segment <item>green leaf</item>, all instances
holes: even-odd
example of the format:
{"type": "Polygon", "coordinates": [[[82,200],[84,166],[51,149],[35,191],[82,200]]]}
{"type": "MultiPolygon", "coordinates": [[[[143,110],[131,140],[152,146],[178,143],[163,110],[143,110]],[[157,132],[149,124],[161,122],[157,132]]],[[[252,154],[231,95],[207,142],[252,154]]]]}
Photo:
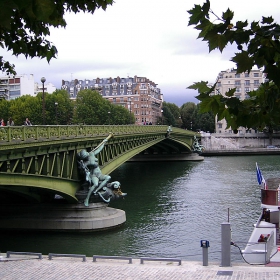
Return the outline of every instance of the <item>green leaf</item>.
{"type": "Polygon", "coordinates": [[[195,5],[193,9],[192,9],[187,12],[191,15],[189,21],[188,25],[195,25],[197,24],[202,20],[200,19],[209,18],[209,14],[210,4],[209,0],[207,0],[204,4],[203,6],[197,5],[195,5]]]}
{"type": "Polygon", "coordinates": [[[269,17],[262,17],[262,24],[270,24],[274,22],[274,20],[271,16],[269,17]]]}
{"type": "Polygon", "coordinates": [[[245,71],[250,71],[254,65],[254,60],[250,57],[249,56],[247,51],[241,51],[241,53],[236,53],[234,57],[230,60],[237,64],[237,67],[238,73],[247,72],[245,71]]]}

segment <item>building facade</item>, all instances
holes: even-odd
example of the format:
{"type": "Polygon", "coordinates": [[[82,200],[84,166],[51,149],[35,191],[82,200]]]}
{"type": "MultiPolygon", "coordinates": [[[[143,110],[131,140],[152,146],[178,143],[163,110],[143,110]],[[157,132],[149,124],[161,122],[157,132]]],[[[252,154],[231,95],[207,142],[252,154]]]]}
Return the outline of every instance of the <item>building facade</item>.
{"type": "MultiPolygon", "coordinates": [[[[214,94],[221,94],[225,96],[225,93],[229,90],[235,88],[236,90],[234,95],[241,100],[247,99],[249,97],[247,93],[254,90],[257,90],[261,83],[263,83],[265,79],[265,74],[260,70],[253,70],[249,73],[237,73],[236,69],[228,69],[228,70],[220,72],[217,79],[217,83],[214,94]]],[[[233,133],[232,128],[226,129],[227,124],[224,119],[219,121],[218,122],[216,118],[216,125],[215,129],[216,133],[233,133]]],[[[252,129],[246,130],[241,126],[238,130],[239,133],[251,133],[252,129]]]]}
{"type": "MultiPolygon", "coordinates": [[[[56,91],[56,88],[52,83],[48,82],[49,83],[44,83],[44,88],[44,92],[51,94],[55,91],[56,91]]],[[[43,92],[43,84],[41,83],[39,83],[35,82],[34,87],[34,93],[36,96],[39,92],[43,92]]]]}
{"type": "Polygon", "coordinates": [[[31,73],[30,75],[18,75],[10,77],[11,76],[4,76],[0,77],[0,98],[4,98],[8,100],[11,100],[19,97],[23,95],[29,95],[33,96],[34,94],[34,77],[31,73]]]}
{"type": "Polygon", "coordinates": [[[62,80],[62,89],[67,90],[71,99],[75,100],[79,91],[85,89],[90,89],[98,91],[102,97],[114,104],[120,105],[128,109],[135,117],[135,124],[157,124],[158,119],[162,117],[161,107],[162,109],[163,96],[156,84],[145,77],[139,77],[135,76],[133,77],[119,78],[121,77],[113,78],[98,78],[90,80],[89,79],[83,80],[78,80],[66,81],[62,80]]]}
{"type": "MultiPolygon", "coordinates": [[[[4,98],[8,100],[10,100],[26,95],[36,96],[38,92],[42,92],[43,91],[43,87],[42,83],[35,83],[33,74],[27,75],[23,74],[25,75],[7,76],[8,75],[0,77],[0,98],[4,98]]],[[[53,84],[49,83],[45,83],[44,86],[44,91],[48,93],[53,93],[56,89],[56,88],[53,84]]]]}

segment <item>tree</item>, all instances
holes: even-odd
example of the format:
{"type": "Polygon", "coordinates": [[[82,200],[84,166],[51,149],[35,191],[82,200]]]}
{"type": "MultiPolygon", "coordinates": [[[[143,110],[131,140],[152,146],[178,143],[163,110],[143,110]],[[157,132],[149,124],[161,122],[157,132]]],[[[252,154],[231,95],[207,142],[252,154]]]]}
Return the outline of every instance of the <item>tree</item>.
{"type": "Polygon", "coordinates": [[[71,99],[70,101],[67,91],[63,90],[57,90],[51,94],[47,94],[45,97],[46,103],[46,123],[50,125],[55,125],[57,124],[62,125],[66,125],[70,123],[73,117],[73,113],[74,103],[71,99]]]}
{"type": "Polygon", "coordinates": [[[170,125],[175,126],[176,124],[176,120],[169,107],[165,104],[165,106],[163,103],[162,110],[162,124],[170,125]]]}
{"type": "Polygon", "coordinates": [[[9,114],[9,103],[5,98],[1,98],[0,101],[0,113],[1,111],[0,119],[4,118],[4,123],[6,124],[9,117],[10,117],[9,114]]]}
{"type": "Polygon", "coordinates": [[[273,130],[274,125],[279,125],[280,121],[280,85],[280,43],[279,39],[280,33],[280,26],[276,23],[272,17],[262,17],[261,21],[254,21],[249,25],[247,21],[241,21],[233,22],[234,13],[229,9],[219,17],[210,9],[210,1],[208,0],[201,6],[196,4],[193,9],[188,11],[190,15],[189,25],[194,25],[196,29],[200,31],[198,38],[208,42],[210,52],[215,49],[219,49],[222,52],[228,44],[236,44],[237,51],[231,60],[236,63],[237,69],[237,73],[250,72],[254,65],[265,72],[267,76],[267,80],[261,85],[259,89],[248,93],[250,98],[242,101],[233,96],[235,89],[229,90],[225,96],[219,95],[213,95],[213,91],[216,85],[216,83],[211,87],[208,86],[208,82],[203,81],[193,84],[189,88],[198,90],[199,94],[196,98],[201,101],[200,106],[201,112],[213,112],[219,120],[224,118],[227,122],[227,128],[231,127],[237,134],[238,127],[242,126],[248,128],[257,128],[262,131],[265,127],[269,131],[273,130]]]}
{"type": "Polygon", "coordinates": [[[130,115],[130,112],[125,108],[119,105],[113,104],[109,101],[103,98],[99,93],[100,92],[89,90],[82,90],[78,93],[75,106],[75,110],[74,123],[82,123],[90,125],[97,125],[120,124],[130,124],[130,122],[135,122],[135,119],[133,115],[130,115]]]}
{"type": "MultiPolygon", "coordinates": [[[[57,55],[57,48],[49,41],[46,38],[50,33],[49,27],[66,27],[66,22],[63,15],[67,12],[72,12],[76,13],[81,12],[87,12],[94,13],[96,9],[102,8],[105,11],[107,6],[112,4],[114,0],[68,0],[64,1],[60,0],[37,0],[33,1],[29,0],[11,0],[7,1],[1,1],[0,18],[0,48],[11,50],[15,56],[22,54],[26,57],[32,57],[46,58],[48,62],[57,55]]],[[[0,71],[5,72],[8,74],[16,74],[15,65],[11,64],[0,56],[0,71]]]]}
{"type": "Polygon", "coordinates": [[[97,91],[93,91],[88,89],[89,90],[81,90],[78,94],[76,100],[76,105],[75,103],[76,108],[74,120],[75,123],[81,123],[91,125],[95,125],[108,123],[108,119],[110,119],[110,116],[108,116],[108,112],[111,112],[110,109],[111,106],[109,101],[105,100],[97,91]]]}
{"type": "Polygon", "coordinates": [[[185,103],[181,106],[180,111],[183,125],[183,129],[184,128],[191,130],[196,130],[197,128],[196,122],[197,118],[196,119],[197,111],[197,107],[195,103],[191,102],[186,102],[188,103],[185,103]]]}
{"type": "Polygon", "coordinates": [[[182,125],[182,122],[181,117],[180,110],[178,106],[176,104],[167,102],[164,101],[162,106],[164,107],[168,107],[175,120],[174,125],[174,126],[179,127],[183,126],[182,125]]]}
{"type": "Polygon", "coordinates": [[[111,104],[110,115],[111,113],[111,119],[110,123],[116,125],[134,124],[135,122],[135,118],[133,114],[130,115],[130,114],[129,110],[120,105],[115,104],[111,104]]]}
{"type": "Polygon", "coordinates": [[[198,129],[202,131],[208,132],[208,131],[212,133],[215,132],[215,117],[213,113],[212,112],[200,113],[199,114],[200,108],[199,110],[200,104],[198,104],[197,107],[197,117],[196,115],[197,121],[196,120],[197,131],[198,129]]]}

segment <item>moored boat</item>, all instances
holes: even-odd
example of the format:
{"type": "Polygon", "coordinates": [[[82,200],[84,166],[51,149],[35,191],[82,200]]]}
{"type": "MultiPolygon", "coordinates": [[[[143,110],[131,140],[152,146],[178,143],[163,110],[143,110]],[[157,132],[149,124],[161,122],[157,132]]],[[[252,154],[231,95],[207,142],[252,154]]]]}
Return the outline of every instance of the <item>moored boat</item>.
{"type": "MultiPolygon", "coordinates": [[[[259,171],[261,182],[258,176],[259,185],[262,185],[261,192],[261,213],[258,220],[254,225],[254,229],[244,250],[242,250],[242,254],[245,261],[251,264],[266,264],[270,262],[271,258],[276,255],[278,251],[279,241],[279,230],[280,210],[279,212],[280,204],[280,186],[279,188],[280,179],[271,179],[266,182],[259,171]]],[[[257,167],[257,175],[258,173],[258,165],[257,167]]]]}

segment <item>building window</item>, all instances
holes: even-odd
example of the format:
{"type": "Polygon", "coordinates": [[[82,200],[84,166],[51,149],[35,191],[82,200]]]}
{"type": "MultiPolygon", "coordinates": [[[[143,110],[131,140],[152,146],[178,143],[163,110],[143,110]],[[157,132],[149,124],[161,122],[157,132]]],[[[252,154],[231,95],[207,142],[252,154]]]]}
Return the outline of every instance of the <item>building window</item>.
{"type": "Polygon", "coordinates": [[[236,80],[235,83],[235,85],[241,85],[241,84],[240,80],[236,80]]]}
{"type": "Polygon", "coordinates": [[[245,92],[250,92],[250,88],[249,87],[245,87],[245,92]]]}
{"type": "Polygon", "coordinates": [[[259,80],[254,80],[254,85],[259,85],[259,80]]]}
{"type": "Polygon", "coordinates": [[[235,74],[235,78],[240,78],[240,74],[235,74]]]}
{"type": "Polygon", "coordinates": [[[254,77],[259,77],[259,73],[254,73],[254,77]]]}
{"type": "Polygon", "coordinates": [[[245,80],[245,85],[250,85],[250,80],[245,80]]]}
{"type": "Polygon", "coordinates": [[[222,128],[222,124],[220,122],[218,125],[218,128],[222,128]]]}
{"type": "Polygon", "coordinates": [[[245,77],[249,77],[249,73],[245,73],[245,77]]]}

